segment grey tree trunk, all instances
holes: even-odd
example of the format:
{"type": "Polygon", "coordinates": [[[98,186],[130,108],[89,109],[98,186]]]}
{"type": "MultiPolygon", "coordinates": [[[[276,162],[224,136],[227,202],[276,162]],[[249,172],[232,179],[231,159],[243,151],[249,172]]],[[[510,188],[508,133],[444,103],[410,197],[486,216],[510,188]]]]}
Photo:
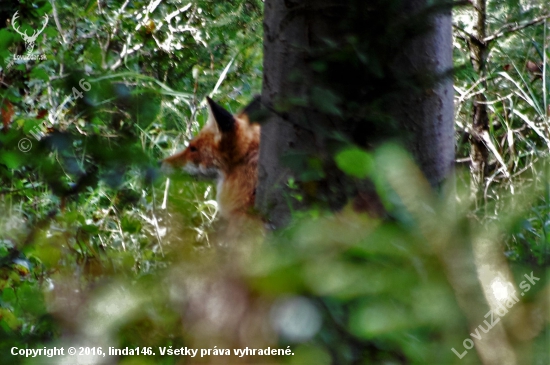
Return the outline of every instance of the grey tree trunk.
{"type": "Polygon", "coordinates": [[[309,108],[294,108],[288,113],[282,107],[280,111],[274,110],[277,104],[285,104],[285,97],[307,98],[308,91],[315,85],[315,76],[306,60],[308,49],[316,46],[321,37],[330,33],[330,16],[312,9],[332,8],[333,1],[288,1],[266,0],[264,10],[264,75],[262,95],[262,103],[270,108],[274,112],[262,127],[260,149],[260,158],[258,176],[259,183],[256,194],[256,206],[276,228],[288,223],[291,207],[299,208],[296,203],[290,199],[291,193],[287,183],[293,176],[292,171],[281,163],[281,157],[287,152],[295,148],[301,151],[315,152],[320,147],[313,131],[309,130],[307,125],[313,121],[319,125],[330,124],[329,117],[309,108]],[[295,74],[300,74],[302,82],[295,82],[295,74]]]}
{"type": "MultiPolygon", "coordinates": [[[[394,66],[396,72],[403,72],[410,75],[435,75],[440,79],[436,84],[422,90],[422,94],[408,93],[400,93],[396,102],[393,115],[401,126],[410,133],[408,148],[432,186],[436,187],[444,181],[453,168],[455,155],[453,81],[449,74],[453,66],[452,55],[452,27],[451,14],[450,10],[428,19],[433,25],[434,30],[420,37],[414,37],[396,58],[394,66]]],[[[427,1],[422,0],[406,1],[405,13],[412,13],[421,11],[426,5],[427,1]]]]}
{"type": "Polygon", "coordinates": [[[454,155],[452,82],[449,76],[436,83],[427,81],[452,69],[451,9],[422,15],[428,0],[405,1],[404,6],[392,7],[393,0],[367,2],[363,0],[332,1],[266,0],[264,26],[264,80],[261,102],[273,111],[262,128],[256,207],[277,227],[285,225],[292,209],[311,204],[315,196],[332,209],[338,209],[356,192],[346,181],[344,174],[336,168],[331,156],[343,145],[338,142],[341,136],[367,149],[397,135],[404,129],[412,134],[407,145],[434,188],[441,183],[452,169],[454,155]],[[315,178],[304,178],[298,167],[306,169],[317,160],[309,156],[318,156],[324,172],[315,178]],[[280,158],[293,151],[298,158],[306,156],[302,165],[286,167],[280,158]],[[296,191],[289,186],[288,179],[293,179],[302,197],[299,202],[291,198],[296,191]],[[434,25],[429,32],[411,30],[417,25],[421,28],[427,24],[434,25]],[[393,116],[397,123],[392,124],[388,117],[393,116]]]}

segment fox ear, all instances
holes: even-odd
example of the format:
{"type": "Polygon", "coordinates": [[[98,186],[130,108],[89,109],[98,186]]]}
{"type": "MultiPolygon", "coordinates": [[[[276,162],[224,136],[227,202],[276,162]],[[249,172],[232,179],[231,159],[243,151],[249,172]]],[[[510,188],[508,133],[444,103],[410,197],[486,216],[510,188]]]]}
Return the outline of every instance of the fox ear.
{"type": "Polygon", "coordinates": [[[221,132],[228,132],[234,130],[235,120],[233,115],[212,100],[211,98],[207,97],[207,101],[209,106],[210,112],[217,124],[221,132]]]}

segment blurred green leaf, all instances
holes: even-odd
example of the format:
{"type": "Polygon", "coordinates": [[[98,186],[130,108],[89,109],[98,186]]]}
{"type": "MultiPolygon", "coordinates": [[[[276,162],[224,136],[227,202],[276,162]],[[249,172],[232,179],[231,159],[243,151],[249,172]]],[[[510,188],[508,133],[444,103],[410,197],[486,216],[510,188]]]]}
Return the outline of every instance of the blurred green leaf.
{"type": "Polygon", "coordinates": [[[373,171],[374,162],[372,156],[364,150],[354,147],[350,147],[336,154],[335,159],[338,167],[348,175],[362,179],[368,177],[373,171]]]}
{"type": "Polygon", "coordinates": [[[21,157],[21,155],[15,152],[5,151],[4,151],[0,153],[0,163],[5,164],[8,168],[12,169],[16,169],[22,164],[23,160],[21,157]]]}

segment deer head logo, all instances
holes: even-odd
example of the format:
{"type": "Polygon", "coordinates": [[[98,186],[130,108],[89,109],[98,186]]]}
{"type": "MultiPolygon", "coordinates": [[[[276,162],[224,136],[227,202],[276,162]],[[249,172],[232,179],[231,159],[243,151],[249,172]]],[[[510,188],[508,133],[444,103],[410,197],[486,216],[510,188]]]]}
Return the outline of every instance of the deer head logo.
{"type": "Polygon", "coordinates": [[[47,15],[44,16],[45,20],[43,24],[43,28],[38,31],[34,30],[33,34],[31,36],[27,35],[26,30],[24,33],[20,31],[19,32],[19,27],[16,27],[16,20],[19,16],[18,11],[13,15],[12,20],[12,26],[16,32],[20,34],[23,38],[26,44],[27,53],[29,53],[29,54],[33,51],[35,44],[36,40],[41,33],[45,28],[47,24],[49,19],[47,15]]]}

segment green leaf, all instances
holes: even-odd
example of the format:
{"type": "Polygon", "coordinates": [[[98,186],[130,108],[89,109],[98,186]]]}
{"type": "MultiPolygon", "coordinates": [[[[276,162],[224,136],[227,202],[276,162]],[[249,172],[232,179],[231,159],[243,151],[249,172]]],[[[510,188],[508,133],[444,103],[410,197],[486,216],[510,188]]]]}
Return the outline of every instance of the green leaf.
{"type": "Polygon", "coordinates": [[[20,322],[14,314],[9,310],[4,308],[0,308],[0,325],[5,332],[7,329],[11,330],[15,330],[20,324],[20,322]]]}
{"type": "Polygon", "coordinates": [[[333,92],[327,89],[319,88],[313,88],[311,96],[311,100],[314,106],[315,106],[321,111],[325,113],[340,116],[342,116],[342,113],[338,105],[340,102],[340,98],[333,92]]]}
{"type": "Polygon", "coordinates": [[[80,228],[82,228],[82,230],[93,235],[95,235],[99,234],[99,227],[98,227],[94,225],[84,225],[80,228]]]}
{"type": "Polygon", "coordinates": [[[51,245],[45,245],[39,245],[35,246],[33,256],[39,259],[46,267],[51,268],[56,267],[61,259],[61,254],[60,249],[51,245]]]}
{"type": "Polygon", "coordinates": [[[9,254],[9,250],[13,248],[13,244],[9,241],[0,239],[0,258],[6,257],[9,254]]]}
{"type": "Polygon", "coordinates": [[[121,221],[121,228],[122,228],[124,232],[131,233],[138,233],[142,230],[142,225],[140,221],[138,220],[127,217],[123,217],[121,221]]]}
{"type": "Polygon", "coordinates": [[[49,81],[49,76],[47,72],[44,69],[35,67],[35,68],[32,69],[31,73],[31,77],[36,79],[40,79],[44,81],[49,81]]]}
{"type": "Polygon", "coordinates": [[[43,315],[46,311],[42,298],[43,298],[42,294],[39,288],[29,283],[23,283],[17,293],[17,296],[22,310],[29,313],[37,315],[43,315]]]}
{"type": "Polygon", "coordinates": [[[11,303],[15,302],[16,298],[14,289],[9,287],[3,289],[1,298],[4,303],[11,303]]]}
{"type": "Polygon", "coordinates": [[[359,178],[365,178],[371,174],[373,170],[373,160],[371,155],[362,149],[355,147],[351,147],[340,152],[335,156],[335,160],[339,168],[348,175],[359,178]]]}
{"type": "Polygon", "coordinates": [[[12,169],[16,169],[21,165],[22,161],[21,156],[15,152],[5,151],[0,154],[0,163],[5,165],[9,168],[12,169]]]}
{"type": "Polygon", "coordinates": [[[14,35],[6,28],[2,29],[0,29],[0,49],[6,49],[10,46],[13,41],[14,35]]]}
{"type": "Polygon", "coordinates": [[[288,151],[280,158],[283,165],[293,170],[297,175],[301,181],[318,181],[325,177],[322,161],[318,158],[307,153],[298,151],[288,151]]]}
{"type": "Polygon", "coordinates": [[[352,312],[350,318],[350,330],[356,335],[365,338],[371,338],[412,327],[415,325],[415,320],[407,308],[396,303],[390,306],[380,302],[375,303],[366,303],[352,312]]]}

